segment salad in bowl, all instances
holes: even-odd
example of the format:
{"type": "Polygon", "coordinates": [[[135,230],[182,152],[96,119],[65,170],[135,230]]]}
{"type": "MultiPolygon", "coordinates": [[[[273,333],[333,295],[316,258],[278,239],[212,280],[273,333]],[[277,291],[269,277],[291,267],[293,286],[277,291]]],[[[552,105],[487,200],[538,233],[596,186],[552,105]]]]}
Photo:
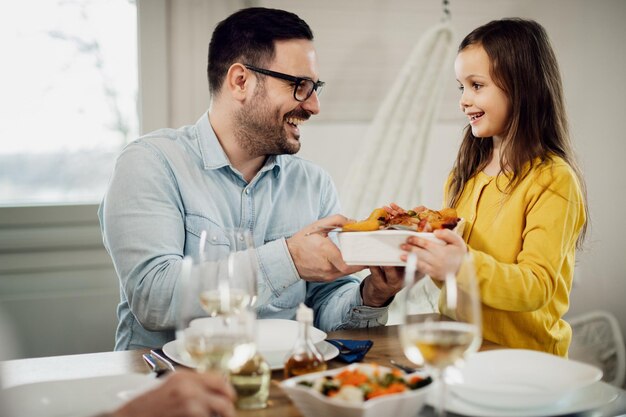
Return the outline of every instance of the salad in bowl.
{"type": "Polygon", "coordinates": [[[426,395],[431,387],[432,379],[423,373],[405,374],[398,370],[384,367],[374,364],[353,364],[340,368],[294,377],[281,382],[281,387],[305,417],[315,417],[324,415],[354,417],[378,417],[382,415],[392,415],[396,417],[404,417],[415,416],[425,403],[426,395]]]}

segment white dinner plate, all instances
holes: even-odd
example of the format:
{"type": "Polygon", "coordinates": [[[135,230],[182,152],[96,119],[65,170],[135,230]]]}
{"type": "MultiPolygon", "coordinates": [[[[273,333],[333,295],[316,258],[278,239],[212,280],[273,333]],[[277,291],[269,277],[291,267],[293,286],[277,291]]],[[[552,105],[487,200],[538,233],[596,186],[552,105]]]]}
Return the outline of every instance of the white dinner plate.
{"type": "MultiPolygon", "coordinates": [[[[599,381],[578,390],[571,394],[561,401],[550,406],[530,409],[514,409],[492,408],[486,406],[482,406],[458,397],[454,392],[449,392],[446,401],[446,410],[453,413],[465,416],[498,417],[548,417],[574,414],[592,410],[602,407],[611,403],[618,397],[619,393],[618,389],[606,383],[599,381]]],[[[434,406],[437,400],[438,387],[434,386],[427,399],[427,405],[434,406]]]]}
{"type": "MultiPolygon", "coordinates": [[[[298,335],[298,329],[299,323],[293,320],[277,319],[262,319],[257,321],[257,347],[272,369],[282,369],[285,358],[294,345],[298,335]]],[[[326,333],[316,328],[311,326],[309,332],[312,340],[323,355],[325,360],[329,360],[335,357],[339,354],[339,350],[334,346],[324,341],[327,335],[326,333]]],[[[167,343],[163,346],[163,350],[166,355],[176,362],[189,367],[194,367],[194,364],[188,360],[186,360],[179,349],[179,345],[175,340],[167,343]]],[[[200,320],[214,320],[214,318],[205,318],[200,320]]]]}
{"type": "MultiPolygon", "coordinates": [[[[167,356],[174,361],[180,364],[191,368],[195,368],[195,364],[192,362],[187,360],[179,353],[182,348],[176,339],[165,344],[162,349],[167,356]]],[[[322,355],[325,361],[327,361],[332,359],[339,355],[339,350],[333,345],[325,341],[321,341],[316,344],[316,346],[322,355]]],[[[265,354],[261,350],[261,353],[264,357],[272,370],[279,370],[283,368],[285,356],[288,352],[286,352],[282,357],[273,356],[268,359],[265,354]]]]}
{"type": "Polygon", "coordinates": [[[502,349],[477,353],[469,357],[460,371],[462,382],[450,386],[450,390],[465,401],[492,408],[524,410],[550,406],[566,400],[571,394],[600,380],[603,372],[598,368],[584,363],[566,359],[547,353],[522,349],[502,349]]]}
{"type": "Polygon", "coordinates": [[[147,374],[132,373],[119,375],[41,382],[14,386],[3,390],[3,399],[7,399],[9,416],[17,417],[86,417],[113,410],[128,400],[160,383],[153,375],[147,374]]]}

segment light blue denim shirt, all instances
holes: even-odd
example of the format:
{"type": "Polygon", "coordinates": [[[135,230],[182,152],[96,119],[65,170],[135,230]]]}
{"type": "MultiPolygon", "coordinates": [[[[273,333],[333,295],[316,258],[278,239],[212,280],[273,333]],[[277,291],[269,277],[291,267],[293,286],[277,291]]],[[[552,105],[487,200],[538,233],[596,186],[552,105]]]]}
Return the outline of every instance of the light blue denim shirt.
{"type": "Polygon", "coordinates": [[[315,164],[292,155],[270,156],[259,172],[248,184],[230,162],[219,144],[206,112],[196,124],[178,129],[163,129],[144,136],[128,145],[118,157],[109,187],[98,212],[105,246],[111,255],[120,283],[120,299],[115,350],[121,350],[145,347],[159,347],[173,339],[177,306],[177,289],[183,257],[197,255],[199,248],[199,237],[202,230],[208,231],[208,243],[224,244],[224,228],[243,227],[252,231],[260,270],[257,313],[259,318],[294,319],[297,306],[302,302],[314,308],[315,326],[326,331],[337,329],[380,325],[386,323],[387,309],[363,306],[358,278],[349,276],[327,283],[308,283],[300,279],[284,240],[316,220],[339,212],[338,196],[330,176],[315,164]]]}

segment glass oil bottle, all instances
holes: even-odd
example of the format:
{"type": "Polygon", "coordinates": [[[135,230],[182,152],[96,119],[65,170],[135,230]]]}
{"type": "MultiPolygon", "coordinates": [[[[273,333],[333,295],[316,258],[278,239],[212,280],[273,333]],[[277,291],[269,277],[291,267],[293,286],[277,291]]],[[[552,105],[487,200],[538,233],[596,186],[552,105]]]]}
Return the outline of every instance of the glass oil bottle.
{"type": "Polygon", "coordinates": [[[327,366],[322,355],[311,339],[310,334],[310,328],[313,322],[313,310],[302,303],[301,303],[297,311],[296,318],[299,324],[298,337],[292,350],[285,361],[284,372],[285,378],[288,378],[304,374],[326,370],[327,366]]]}

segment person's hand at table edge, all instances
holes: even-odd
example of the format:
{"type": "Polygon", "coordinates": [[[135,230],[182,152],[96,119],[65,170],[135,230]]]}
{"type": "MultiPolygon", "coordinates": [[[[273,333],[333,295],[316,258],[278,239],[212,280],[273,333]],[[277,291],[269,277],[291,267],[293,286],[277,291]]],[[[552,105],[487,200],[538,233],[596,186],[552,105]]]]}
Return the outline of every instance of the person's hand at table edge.
{"type": "Polygon", "coordinates": [[[233,388],[221,375],[214,373],[200,373],[192,371],[180,370],[167,376],[162,384],[132,399],[111,413],[99,415],[98,417],[212,417],[216,415],[223,417],[236,417],[234,402],[236,394],[233,388]]]}

